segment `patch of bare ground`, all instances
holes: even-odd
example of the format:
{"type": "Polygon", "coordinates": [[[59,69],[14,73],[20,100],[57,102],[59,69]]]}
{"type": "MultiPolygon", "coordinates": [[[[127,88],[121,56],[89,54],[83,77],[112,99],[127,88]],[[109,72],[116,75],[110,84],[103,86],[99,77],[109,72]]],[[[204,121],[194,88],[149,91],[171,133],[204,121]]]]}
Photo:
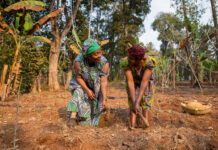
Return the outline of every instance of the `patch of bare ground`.
{"type": "MultiPolygon", "coordinates": [[[[100,120],[99,127],[85,127],[77,126],[74,128],[68,128],[66,124],[67,122],[67,116],[66,107],[72,95],[68,91],[50,92],[45,91],[37,94],[25,94],[20,97],[18,119],[18,126],[16,144],[18,149],[31,150],[43,150],[84,149],[90,150],[133,149],[143,150],[145,149],[152,150],[156,149],[161,150],[170,149],[185,150],[187,149],[194,150],[198,149],[203,150],[212,150],[218,149],[218,139],[217,135],[218,129],[218,89],[214,88],[204,89],[205,93],[201,94],[200,90],[186,87],[180,87],[175,90],[166,89],[164,90],[157,90],[153,108],[150,114],[150,128],[143,128],[142,124],[138,123],[139,128],[132,130],[128,130],[129,118],[128,100],[123,83],[111,83],[108,89],[108,104],[109,110],[106,114],[102,114],[100,120]],[[195,100],[211,103],[213,105],[211,113],[205,115],[197,116],[191,115],[183,112],[180,103],[186,101],[190,101],[195,100]],[[161,109],[158,109],[157,101],[161,109]]],[[[13,148],[16,104],[16,97],[12,97],[3,102],[0,100],[0,149],[8,149],[13,148]]]]}

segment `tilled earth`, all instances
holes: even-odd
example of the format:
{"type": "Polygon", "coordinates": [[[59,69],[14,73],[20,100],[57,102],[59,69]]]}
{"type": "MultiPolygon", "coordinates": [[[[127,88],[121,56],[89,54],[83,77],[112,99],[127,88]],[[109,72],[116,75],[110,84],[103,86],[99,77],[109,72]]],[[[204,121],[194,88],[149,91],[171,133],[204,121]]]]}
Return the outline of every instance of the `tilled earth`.
{"type": "Polygon", "coordinates": [[[74,128],[67,127],[67,116],[66,107],[71,97],[71,93],[65,90],[57,92],[50,92],[46,91],[36,94],[27,94],[20,96],[19,105],[17,107],[17,96],[11,97],[4,102],[0,101],[0,149],[13,149],[14,139],[16,142],[15,146],[17,149],[52,150],[77,149],[86,150],[94,150],[129,149],[134,150],[138,149],[159,150],[171,149],[184,150],[188,149],[193,150],[213,150],[218,149],[218,92],[218,88],[205,88],[202,95],[200,90],[187,87],[179,87],[175,90],[157,90],[152,111],[150,113],[150,128],[143,128],[143,124],[138,121],[138,128],[131,130],[128,129],[129,119],[129,113],[127,97],[123,83],[111,83],[108,88],[108,109],[107,113],[101,115],[99,127],[85,127],[77,126],[74,128]],[[204,115],[197,116],[184,113],[180,105],[180,102],[196,100],[213,104],[211,113],[204,115]],[[16,108],[18,108],[18,115],[16,139],[14,134],[16,119],[16,108]]]}

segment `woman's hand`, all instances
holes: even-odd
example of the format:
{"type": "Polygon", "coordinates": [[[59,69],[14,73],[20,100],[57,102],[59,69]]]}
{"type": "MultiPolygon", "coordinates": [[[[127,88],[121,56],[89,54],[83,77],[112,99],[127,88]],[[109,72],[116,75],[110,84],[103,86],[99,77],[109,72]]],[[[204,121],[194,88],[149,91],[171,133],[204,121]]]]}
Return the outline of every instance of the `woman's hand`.
{"type": "Polygon", "coordinates": [[[136,113],[141,112],[142,112],[142,108],[141,108],[139,103],[137,101],[135,104],[135,108],[134,106],[136,113]]]}
{"type": "Polygon", "coordinates": [[[92,90],[88,89],[87,92],[88,97],[92,100],[96,100],[95,95],[92,90]]]}

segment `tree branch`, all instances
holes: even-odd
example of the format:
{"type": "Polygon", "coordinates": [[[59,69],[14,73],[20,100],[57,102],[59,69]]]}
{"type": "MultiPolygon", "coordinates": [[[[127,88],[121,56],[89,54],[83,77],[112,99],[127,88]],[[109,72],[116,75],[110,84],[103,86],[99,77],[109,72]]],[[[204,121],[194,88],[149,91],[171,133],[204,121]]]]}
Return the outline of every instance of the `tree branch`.
{"type": "MultiPolygon", "coordinates": [[[[80,4],[81,0],[77,0],[76,3],[76,4],[73,10],[71,10],[71,16],[69,20],[68,20],[64,29],[62,33],[61,34],[60,40],[61,39],[62,40],[64,36],[68,33],[72,25],[73,20],[75,20],[76,15],[80,4]]],[[[71,6],[72,4],[72,0],[71,1],[71,6]]]]}
{"type": "MultiPolygon", "coordinates": [[[[55,18],[51,18],[51,30],[54,37],[56,36],[55,30],[56,32],[55,27],[55,18]]],[[[49,13],[53,12],[52,11],[53,5],[54,7],[55,0],[52,0],[50,5],[49,8],[49,13]]]]}
{"type": "MultiPolygon", "coordinates": [[[[63,0],[64,13],[64,14],[67,22],[69,19],[69,18],[66,5],[66,0],[63,0]]],[[[72,8],[72,7],[71,6],[71,8],[72,8]]]]}
{"type": "Polygon", "coordinates": [[[207,41],[215,36],[216,36],[216,30],[215,32],[210,34],[209,37],[207,34],[207,37],[200,42],[200,45],[206,43],[207,41]]]}
{"type": "MultiPolygon", "coordinates": [[[[53,37],[56,38],[58,33],[58,29],[57,20],[56,18],[58,17],[53,17],[55,18],[51,18],[51,29],[53,37]]],[[[49,7],[49,11],[51,14],[52,10],[53,6],[54,6],[55,0],[52,0],[50,5],[49,7]]]]}
{"type": "MultiPolygon", "coordinates": [[[[208,33],[206,33],[207,37],[211,44],[214,48],[217,52],[218,50],[211,40],[210,35],[209,37],[208,33]]],[[[215,33],[215,35],[216,35],[216,34],[215,33]]]]}
{"type": "Polygon", "coordinates": [[[57,10],[55,11],[54,11],[45,16],[38,20],[32,28],[27,31],[27,35],[30,35],[34,33],[35,32],[36,32],[41,28],[43,28],[41,27],[49,21],[49,19],[50,19],[57,16],[57,15],[61,13],[61,10],[57,10]]]}
{"type": "Polygon", "coordinates": [[[53,12],[52,11],[52,9],[54,5],[55,0],[52,0],[50,5],[49,8],[49,13],[53,12]]]}

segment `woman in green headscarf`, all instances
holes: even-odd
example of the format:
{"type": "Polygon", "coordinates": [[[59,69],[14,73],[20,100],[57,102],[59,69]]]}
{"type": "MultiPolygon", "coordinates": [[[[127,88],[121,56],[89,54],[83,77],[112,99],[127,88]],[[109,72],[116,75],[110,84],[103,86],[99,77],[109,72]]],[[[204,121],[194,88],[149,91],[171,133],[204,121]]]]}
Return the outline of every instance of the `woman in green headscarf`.
{"type": "Polygon", "coordinates": [[[95,40],[91,39],[87,39],[84,43],[82,48],[82,52],[75,58],[73,70],[73,76],[69,87],[73,94],[71,99],[66,110],[72,112],[69,125],[71,126],[74,125],[75,121],[79,122],[79,124],[84,125],[88,125],[97,126],[99,121],[100,112],[106,108],[106,103],[107,99],[106,92],[107,83],[107,79],[109,72],[109,64],[106,59],[102,54],[100,45],[95,40]]]}

